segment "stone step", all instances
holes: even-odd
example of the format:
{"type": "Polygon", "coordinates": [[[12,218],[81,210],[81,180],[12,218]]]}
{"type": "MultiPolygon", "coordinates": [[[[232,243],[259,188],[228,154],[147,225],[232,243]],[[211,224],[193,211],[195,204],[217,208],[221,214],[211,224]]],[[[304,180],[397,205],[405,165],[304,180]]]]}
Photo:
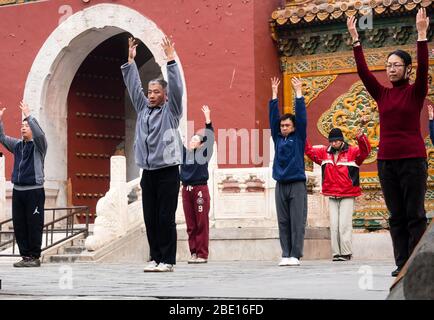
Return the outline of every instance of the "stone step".
{"type": "Polygon", "coordinates": [[[83,246],[78,246],[78,245],[76,246],[70,246],[64,247],[64,251],[63,249],[65,255],[68,254],[79,254],[87,249],[83,246]]]}
{"type": "Polygon", "coordinates": [[[57,245],[56,248],[50,249],[46,252],[43,252],[43,263],[68,263],[75,262],[86,249],[85,246],[85,240],[83,233],[77,238],[67,240],[61,244],[57,245]]]}
{"type": "Polygon", "coordinates": [[[85,243],[86,239],[82,238],[80,239],[78,239],[71,241],[71,246],[85,247],[85,243]]]}
{"type": "Polygon", "coordinates": [[[72,263],[76,261],[80,258],[80,254],[58,254],[60,255],[56,255],[50,256],[49,262],[52,263],[72,263]]]}

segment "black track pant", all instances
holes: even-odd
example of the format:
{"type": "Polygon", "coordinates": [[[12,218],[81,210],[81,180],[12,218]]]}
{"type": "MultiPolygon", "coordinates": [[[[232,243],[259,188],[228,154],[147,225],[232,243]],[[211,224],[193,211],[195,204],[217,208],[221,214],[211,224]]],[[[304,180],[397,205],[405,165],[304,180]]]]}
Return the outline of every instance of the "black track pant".
{"type": "Polygon", "coordinates": [[[172,166],[166,168],[155,170],[143,170],[141,182],[143,211],[148,241],[150,249],[150,258],[158,263],[176,264],[176,255],[177,237],[175,215],[177,209],[180,184],[179,166],[172,166]]]}
{"type": "Polygon", "coordinates": [[[41,252],[42,239],[44,220],[44,215],[45,193],[44,188],[30,190],[20,191],[13,189],[12,202],[12,214],[15,237],[22,257],[40,258],[41,252]]]}
{"type": "Polygon", "coordinates": [[[424,206],[427,178],[427,163],[425,159],[421,158],[415,158],[411,159],[387,160],[378,160],[378,171],[383,194],[388,209],[390,213],[389,223],[396,265],[401,268],[404,265],[427,228],[427,220],[424,206]]]}

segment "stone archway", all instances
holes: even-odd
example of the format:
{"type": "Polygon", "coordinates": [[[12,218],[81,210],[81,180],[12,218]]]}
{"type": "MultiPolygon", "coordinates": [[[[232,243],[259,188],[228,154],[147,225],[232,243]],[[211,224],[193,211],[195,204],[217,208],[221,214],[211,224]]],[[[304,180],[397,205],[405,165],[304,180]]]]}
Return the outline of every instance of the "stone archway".
{"type": "MultiPolygon", "coordinates": [[[[111,37],[120,33],[129,32],[142,41],[154,56],[155,61],[161,68],[163,75],[167,78],[167,71],[165,65],[165,56],[160,46],[164,34],[153,21],[134,10],[125,6],[112,4],[99,4],[76,13],[68,18],[55,29],[44,43],[33,63],[26,82],[24,93],[24,100],[28,102],[34,115],[38,118],[46,133],[49,146],[46,162],[46,188],[58,190],[56,205],[66,205],[67,155],[67,132],[66,128],[67,106],[67,97],[71,83],[79,67],[88,54],[101,43],[111,37]]],[[[186,89],[182,66],[179,60],[178,61],[184,85],[184,116],[180,126],[181,132],[186,132],[186,89]]]]}

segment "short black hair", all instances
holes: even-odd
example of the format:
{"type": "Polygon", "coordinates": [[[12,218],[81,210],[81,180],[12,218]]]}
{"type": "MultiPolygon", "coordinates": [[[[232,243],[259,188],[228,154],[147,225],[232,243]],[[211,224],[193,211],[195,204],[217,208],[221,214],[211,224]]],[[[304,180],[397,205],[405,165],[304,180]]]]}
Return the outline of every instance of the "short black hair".
{"type": "Polygon", "coordinates": [[[200,134],[196,134],[196,136],[198,136],[200,140],[201,143],[203,143],[207,141],[207,137],[200,134]]]}
{"type": "Polygon", "coordinates": [[[283,114],[280,118],[279,124],[280,123],[285,120],[290,119],[292,122],[295,129],[296,123],[296,119],[294,114],[290,113],[287,113],[283,114]]]}
{"type": "Polygon", "coordinates": [[[160,86],[164,89],[162,90],[166,90],[167,88],[168,83],[164,79],[158,78],[154,79],[153,79],[149,81],[148,85],[151,84],[157,84],[162,85],[160,86]]]}
{"type": "Polygon", "coordinates": [[[408,52],[401,50],[398,49],[390,53],[389,54],[387,58],[388,58],[392,55],[395,55],[401,58],[403,61],[406,67],[412,64],[412,60],[411,56],[408,52]]]}

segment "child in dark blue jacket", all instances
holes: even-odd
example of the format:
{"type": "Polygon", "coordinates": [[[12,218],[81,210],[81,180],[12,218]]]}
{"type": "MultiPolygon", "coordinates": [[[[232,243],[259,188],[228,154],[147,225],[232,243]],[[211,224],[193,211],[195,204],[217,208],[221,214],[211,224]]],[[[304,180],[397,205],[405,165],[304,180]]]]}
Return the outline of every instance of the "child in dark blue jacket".
{"type": "Polygon", "coordinates": [[[213,154],[214,136],[214,132],[211,121],[209,106],[203,106],[202,111],[205,117],[205,131],[204,135],[196,134],[191,138],[188,148],[183,147],[183,161],[181,167],[182,194],[183,206],[186,221],[189,245],[191,257],[187,263],[206,263],[208,258],[209,230],[210,197],[207,182],[209,177],[208,168],[208,164],[213,154]]]}
{"type": "Polygon", "coordinates": [[[278,266],[298,266],[300,263],[299,259],[303,256],[303,249],[306,219],[307,217],[307,196],[306,179],[304,165],[304,152],[306,137],[307,118],[305,102],[302,93],[302,84],[299,78],[292,78],[292,84],[296,93],[295,108],[295,115],[288,113],[281,116],[278,109],[278,101],[277,97],[280,80],[276,78],[271,78],[272,92],[272,99],[269,103],[269,111],[271,132],[274,143],[275,153],[272,173],[276,183],[275,198],[281,248],[282,248],[282,258],[278,266]]]}

